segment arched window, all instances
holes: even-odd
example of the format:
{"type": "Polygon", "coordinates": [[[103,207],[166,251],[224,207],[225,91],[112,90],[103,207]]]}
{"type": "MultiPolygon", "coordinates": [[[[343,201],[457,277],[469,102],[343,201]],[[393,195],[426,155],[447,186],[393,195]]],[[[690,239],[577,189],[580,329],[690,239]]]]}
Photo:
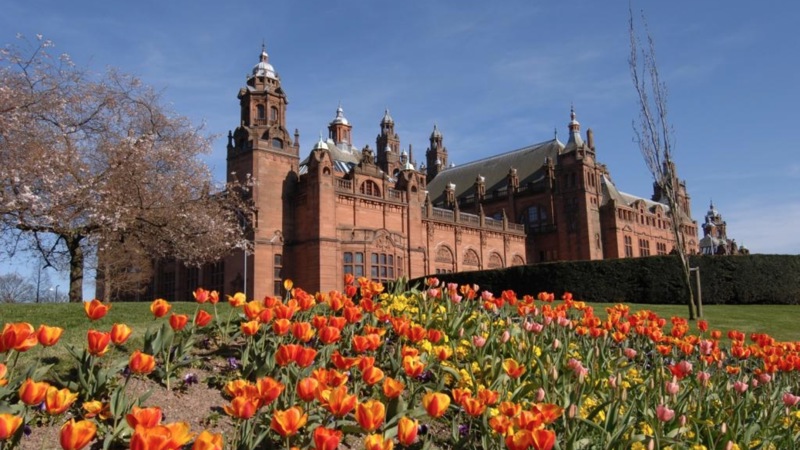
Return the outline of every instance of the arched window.
{"type": "Polygon", "coordinates": [[[256,106],[257,112],[257,118],[260,119],[265,119],[265,109],[263,105],[258,105],[256,106]]]}
{"type": "Polygon", "coordinates": [[[278,119],[278,108],[274,106],[273,105],[270,109],[270,119],[273,121],[277,121],[278,119]]]}
{"type": "Polygon", "coordinates": [[[480,267],[480,259],[477,253],[473,249],[469,249],[464,253],[463,260],[463,264],[466,270],[478,270],[480,267]]]}
{"type": "Polygon", "coordinates": [[[446,245],[442,245],[437,248],[434,260],[435,269],[435,273],[450,273],[454,272],[454,259],[452,250],[446,245]]]}
{"type": "Polygon", "coordinates": [[[272,147],[282,149],[283,147],[283,142],[281,139],[277,138],[273,138],[272,141],[272,147]]]}
{"type": "Polygon", "coordinates": [[[525,265],[524,259],[519,255],[514,255],[512,259],[512,266],[518,266],[525,265]]]}
{"type": "Polygon", "coordinates": [[[381,196],[380,188],[378,186],[374,181],[370,180],[366,180],[361,184],[360,189],[361,194],[370,195],[370,196],[379,197],[381,196]]]}
{"type": "Polygon", "coordinates": [[[494,252],[492,252],[489,257],[488,266],[489,269],[495,269],[502,268],[504,267],[502,258],[498,253],[494,252]]]}

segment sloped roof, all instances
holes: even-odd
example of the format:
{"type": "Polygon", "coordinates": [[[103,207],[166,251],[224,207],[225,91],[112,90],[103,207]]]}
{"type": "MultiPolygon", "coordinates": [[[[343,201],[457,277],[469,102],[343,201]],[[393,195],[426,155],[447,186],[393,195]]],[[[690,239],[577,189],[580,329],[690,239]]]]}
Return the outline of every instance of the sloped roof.
{"type": "Polygon", "coordinates": [[[619,191],[609,176],[606,173],[601,180],[603,192],[603,196],[601,201],[601,205],[605,205],[612,199],[618,204],[629,206],[638,201],[643,201],[648,209],[652,211],[655,206],[660,206],[665,212],[669,212],[669,207],[667,204],[658,202],[648,199],[619,191]]]}
{"type": "MultiPolygon", "coordinates": [[[[355,147],[346,143],[342,143],[338,146],[329,138],[326,143],[328,149],[332,157],[334,170],[340,173],[348,173],[352,167],[359,163],[361,156],[361,152],[355,147]]],[[[300,175],[307,173],[307,167],[310,155],[309,155],[300,163],[299,172],[300,175]]]]}
{"type": "Polygon", "coordinates": [[[548,156],[555,161],[557,155],[564,150],[564,145],[557,138],[504,153],[452,167],[444,169],[429,183],[427,188],[433,204],[438,204],[444,201],[444,190],[448,184],[454,183],[456,197],[460,198],[474,193],[474,185],[478,176],[484,177],[487,194],[496,189],[506,188],[507,183],[506,178],[511,167],[516,169],[521,186],[540,181],[544,174],[542,168],[548,156]]]}

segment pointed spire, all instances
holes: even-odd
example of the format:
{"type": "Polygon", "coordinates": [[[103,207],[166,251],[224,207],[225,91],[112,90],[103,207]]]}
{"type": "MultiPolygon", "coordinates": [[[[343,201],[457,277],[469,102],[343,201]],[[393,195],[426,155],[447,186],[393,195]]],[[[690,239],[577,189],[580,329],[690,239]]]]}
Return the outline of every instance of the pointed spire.
{"type": "Polygon", "coordinates": [[[323,135],[321,130],[319,134],[319,139],[318,141],[313,148],[313,150],[320,150],[325,149],[323,150],[328,150],[328,146],[323,140],[323,135]]]}
{"type": "Polygon", "coordinates": [[[582,138],[580,134],[580,123],[576,119],[576,115],[575,111],[574,106],[571,106],[570,118],[571,119],[568,125],[569,131],[569,139],[567,144],[565,147],[565,151],[573,150],[583,146],[583,142],[582,138]]]}
{"type": "Polygon", "coordinates": [[[331,125],[336,124],[340,124],[349,125],[349,124],[348,120],[344,117],[342,105],[340,101],[336,111],[336,116],[334,119],[331,123],[331,125]]]}
{"type": "Polygon", "coordinates": [[[388,106],[385,110],[385,113],[381,121],[381,125],[389,124],[393,124],[394,123],[393,119],[390,114],[389,111],[388,106]]]}

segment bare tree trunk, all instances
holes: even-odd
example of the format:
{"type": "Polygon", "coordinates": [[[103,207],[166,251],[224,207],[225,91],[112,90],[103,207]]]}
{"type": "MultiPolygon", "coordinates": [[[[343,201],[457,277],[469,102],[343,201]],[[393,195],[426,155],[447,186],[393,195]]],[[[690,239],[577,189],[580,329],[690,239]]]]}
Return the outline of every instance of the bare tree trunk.
{"type": "Polygon", "coordinates": [[[83,280],[84,260],[84,256],[80,237],[70,237],[65,239],[70,258],[70,275],[69,302],[79,303],[83,301],[82,284],[83,280]]]}

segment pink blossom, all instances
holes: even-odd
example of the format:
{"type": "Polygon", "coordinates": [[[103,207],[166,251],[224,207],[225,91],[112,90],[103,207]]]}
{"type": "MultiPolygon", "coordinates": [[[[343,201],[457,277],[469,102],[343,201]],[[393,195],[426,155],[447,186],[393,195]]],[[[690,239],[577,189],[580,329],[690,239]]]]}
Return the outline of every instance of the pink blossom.
{"type": "Polygon", "coordinates": [[[536,322],[530,321],[532,322],[525,322],[525,327],[526,331],[532,332],[537,334],[541,332],[542,331],[544,327],[543,325],[536,322]]]}
{"type": "Polygon", "coordinates": [[[481,348],[486,344],[486,340],[487,339],[482,336],[478,335],[472,337],[472,341],[474,346],[477,348],[481,348]]]}
{"type": "Polygon", "coordinates": [[[563,317],[559,316],[557,319],[557,324],[562,327],[571,327],[572,323],[570,319],[563,317]]]}
{"type": "Polygon", "coordinates": [[[544,389],[540,387],[540,388],[537,389],[535,397],[537,403],[538,402],[542,402],[545,398],[546,393],[545,393],[544,389]]]}
{"type": "Polygon", "coordinates": [[[544,325],[547,326],[552,322],[552,318],[550,316],[546,316],[544,319],[544,325]]]}
{"type": "Polygon", "coordinates": [[[705,355],[709,355],[712,353],[714,346],[714,342],[710,340],[701,340],[699,343],[700,354],[705,355]]]}
{"type": "Polygon", "coordinates": [[[486,301],[490,301],[494,299],[493,293],[487,290],[485,290],[481,292],[481,296],[482,300],[486,301]]]}
{"type": "Polygon", "coordinates": [[[697,373],[696,377],[698,382],[704,387],[708,386],[711,375],[711,374],[707,372],[702,371],[697,373]]]}
{"type": "Polygon", "coordinates": [[[675,415],[674,410],[670,409],[666,406],[661,404],[656,407],[656,414],[657,418],[663,422],[667,422],[673,419],[675,415]]]}
{"type": "Polygon", "coordinates": [[[436,288],[432,288],[427,291],[428,296],[432,298],[439,298],[440,294],[440,290],[436,288]]]}
{"type": "Polygon", "coordinates": [[[553,343],[552,344],[553,349],[556,350],[561,347],[561,343],[559,339],[554,339],[553,343]]]}
{"type": "Polygon", "coordinates": [[[507,330],[506,330],[502,333],[501,338],[501,342],[503,343],[507,343],[510,339],[510,332],[507,330]]]}
{"type": "Polygon", "coordinates": [[[748,387],[748,384],[744,382],[740,381],[736,381],[733,386],[734,390],[739,393],[741,394],[747,391],[748,387]]]}
{"type": "Polygon", "coordinates": [[[624,348],[623,353],[628,359],[632,360],[636,357],[637,353],[636,349],[630,348],[624,348]]]}
{"type": "Polygon", "coordinates": [[[772,377],[769,373],[760,373],[758,376],[758,381],[762,384],[766,384],[770,382],[772,377]]]}
{"type": "Polygon", "coordinates": [[[584,367],[580,361],[574,358],[570,358],[567,365],[578,377],[582,377],[588,374],[588,369],[584,367]]]}
{"type": "Polygon", "coordinates": [[[612,389],[616,389],[617,387],[617,376],[615,375],[611,375],[613,376],[609,376],[608,381],[609,385],[612,389]]]}

